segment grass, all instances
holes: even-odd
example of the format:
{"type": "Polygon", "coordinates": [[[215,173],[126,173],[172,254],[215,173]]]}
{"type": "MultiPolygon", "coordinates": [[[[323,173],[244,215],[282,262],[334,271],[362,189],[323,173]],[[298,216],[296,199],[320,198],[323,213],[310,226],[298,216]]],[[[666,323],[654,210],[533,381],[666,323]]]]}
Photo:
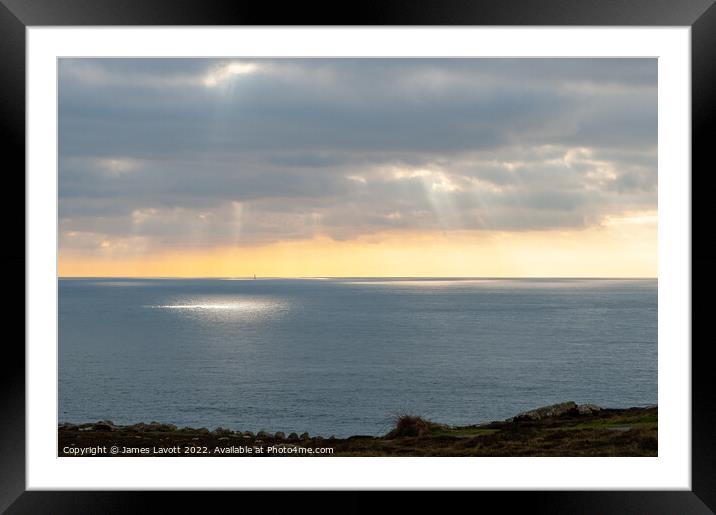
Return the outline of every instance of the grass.
{"type": "Polygon", "coordinates": [[[608,429],[617,427],[622,428],[656,428],[658,424],[658,417],[656,413],[646,413],[618,415],[607,418],[599,418],[589,419],[585,421],[578,421],[572,424],[565,424],[556,428],[548,428],[552,430],[567,430],[596,429],[608,429]]]}
{"type": "Polygon", "coordinates": [[[431,432],[431,436],[439,437],[440,436],[469,437],[489,435],[497,433],[501,430],[491,428],[469,427],[456,427],[458,428],[436,429],[431,432]]]}

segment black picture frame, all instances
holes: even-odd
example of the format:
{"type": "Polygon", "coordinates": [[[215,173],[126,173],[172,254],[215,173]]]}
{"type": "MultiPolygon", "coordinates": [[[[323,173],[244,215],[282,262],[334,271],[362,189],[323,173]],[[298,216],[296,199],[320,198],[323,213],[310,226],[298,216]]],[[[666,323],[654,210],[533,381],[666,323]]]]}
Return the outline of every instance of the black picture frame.
{"type": "MultiPolygon", "coordinates": [[[[395,0],[354,4],[353,10],[338,2],[328,6],[297,3],[278,6],[271,3],[173,0],[0,0],[0,135],[6,191],[4,206],[7,232],[21,244],[7,244],[0,255],[10,286],[25,293],[25,275],[16,271],[25,267],[25,226],[16,221],[21,206],[24,213],[25,125],[25,72],[26,26],[138,25],[518,25],[691,26],[692,115],[692,272],[703,271],[692,293],[709,291],[715,280],[704,270],[716,257],[706,246],[694,244],[693,232],[709,222],[706,199],[695,200],[709,190],[705,185],[712,168],[707,160],[716,121],[716,105],[713,88],[716,71],[716,7],[713,0],[539,0],[507,1],[435,0],[427,1],[395,0]]],[[[692,335],[692,348],[692,491],[476,492],[475,507],[495,502],[508,511],[521,507],[533,513],[712,513],[716,508],[716,406],[708,348],[711,342],[692,335]]],[[[161,503],[162,511],[205,511],[216,494],[235,504],[240,495],[242,504],[254,499],[258,494],[249,492],[222,493],[78,492],[25,491],[25,349],[19,337],[7,337],[3,345],[0,402],[0,510],[9,513],[133,513],[145,511],[149,504],[161,503]]],[[[352,492],[338,499],[330,493],[318,504],[312,501],[311,510],[324,508],[342,512],[371,511],[384,500],[379,494],[352,492]]],[[[304,494],[273,494],[270,501],[271,512],[303,502],[304,494]]],[[[7,321],[19,324],[24,303],[9,304],[7,321]]],[[[424,495],[415,493],[403,508],[412,504],[425,507],[424,495]]],[[[692,312],[704,320],[706,305],[692,302],[692,312]]]]}

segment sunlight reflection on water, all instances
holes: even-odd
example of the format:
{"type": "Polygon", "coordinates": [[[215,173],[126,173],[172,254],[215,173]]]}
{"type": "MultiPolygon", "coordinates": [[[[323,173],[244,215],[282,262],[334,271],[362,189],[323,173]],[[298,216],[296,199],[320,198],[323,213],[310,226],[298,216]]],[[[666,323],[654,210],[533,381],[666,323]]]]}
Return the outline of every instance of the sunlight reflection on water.
{"type": "Polygon", "coordinates": [[[275,301],[250,299],[248,300],[232,301],[230,302],[205,300],[183,303],[156,305],[147,305],[143,307],[154,309],[176,310],[197,311],[218,311],[253,312],[277,311],[285,307],[284,303],[275,301]]]}

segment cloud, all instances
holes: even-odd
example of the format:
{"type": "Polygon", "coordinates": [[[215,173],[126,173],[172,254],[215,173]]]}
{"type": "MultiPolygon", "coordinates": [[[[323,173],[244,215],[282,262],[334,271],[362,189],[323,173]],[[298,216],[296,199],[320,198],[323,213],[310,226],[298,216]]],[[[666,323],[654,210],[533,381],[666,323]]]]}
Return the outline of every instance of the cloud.
{"type": "Polygon", "coordinates": [[[324,236],[342,240],[389,231],[525,231],[589,227],[628,213],[656,210],[657,72],[654,59],[63,59],[59,62],[59,205],[61,249],[78,252],[137,251],[205,246],[251,245],[324,236]]]}

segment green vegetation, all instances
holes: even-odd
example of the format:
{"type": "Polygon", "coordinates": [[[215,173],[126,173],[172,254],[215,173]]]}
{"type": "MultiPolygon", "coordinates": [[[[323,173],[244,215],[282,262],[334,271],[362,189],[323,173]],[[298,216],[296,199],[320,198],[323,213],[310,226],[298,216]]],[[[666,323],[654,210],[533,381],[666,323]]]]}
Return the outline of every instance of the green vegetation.
{"type": "MultiPolygon", "coordinates": [[[[460,427],[453,427],[437,423],[416,415],[401,415],[396,417],[393,429],[383,437],[359,436],[326,439],[304,433],[299,437],[293,432],[287,437],[282,433],[271,434],[264,432],[238,432],[220,428],[214,430],[185,428],[180,429],[168,424],[136,424],[132,426],[116,426],[109,421],[80,425],[64,424],[59,427],[59,456],[74,455],[62,449],[115,445],[150,449],[148,456],[166,456],[154,448],[179,446],[185,456],[202,455],[185,449],[248,446],[267,446],[315,448],[331,447],[333,456],[658,456],[658,407],[619,409],[580,410],[573,402],[545,408],[536,415],[534,411],[503,421],[460,427]]],[[[236,456],[230,452],[221,456],[236,456]]]]}
{"type": "Polygon", "coordinates": [[[471,426],[467,427],[461,427],[442,429],[436,429],[431,432],[431,435],[437,437],[442,436],[465,437],[483,436],[486,435],[494,434],[500,431],[499,429],[484,428],[478,427],[471,426]]]}

